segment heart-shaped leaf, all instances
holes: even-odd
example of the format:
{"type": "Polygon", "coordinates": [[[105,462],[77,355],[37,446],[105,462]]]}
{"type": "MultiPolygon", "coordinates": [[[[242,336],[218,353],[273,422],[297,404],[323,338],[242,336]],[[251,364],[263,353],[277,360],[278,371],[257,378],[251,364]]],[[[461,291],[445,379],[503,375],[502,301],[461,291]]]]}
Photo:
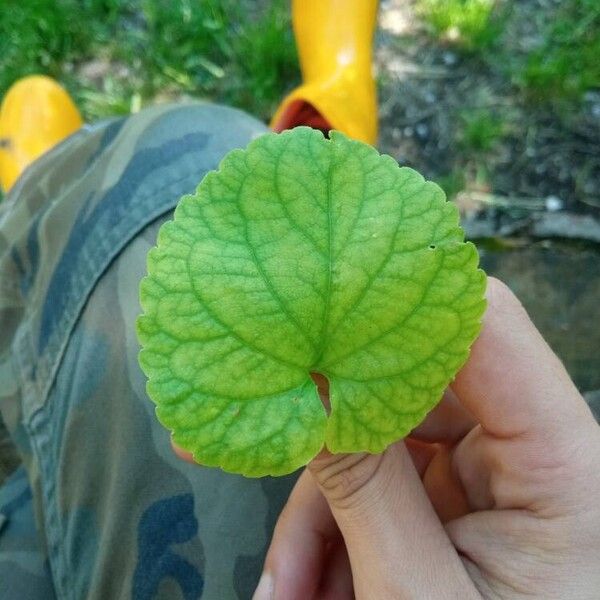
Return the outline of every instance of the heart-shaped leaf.
{"type": "Polygon", "coordinates": [[[148,394],[157,405],[158,419],[172,431],[175,443],[193,453],[198,462],[249,476],[282,475],[307,463],[326,444],[330,452],[380,451],[412,430],[441,398],[444,389],[463,363],[480,328],[485,280],[474,245],[464,242],[455,206],[446,202],[442,190],[409,168],[400,168],[391,157],[379,155],[372,147],[333,131],[329,140],[307,127],[278,134],[267,134],[225,156],[218,171],[207,174],[194,194],[182,198],[172,220],[161,227],[157,245],[148,255],[148,275],[141,283],[142,314],[137,324],[141,344],[140,363],[148,378],[148,394]],[[321,373],[329,382],[331,415],[324,408],[310,373],[321,373]]]}

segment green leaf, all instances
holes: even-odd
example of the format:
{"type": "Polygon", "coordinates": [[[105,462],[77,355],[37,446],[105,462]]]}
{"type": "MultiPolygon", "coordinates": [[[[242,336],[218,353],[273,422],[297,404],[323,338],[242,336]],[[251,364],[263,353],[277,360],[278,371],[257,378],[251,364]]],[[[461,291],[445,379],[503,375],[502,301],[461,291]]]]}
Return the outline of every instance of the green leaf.
{"type": "Polygon", "coordinates": [[[148,255],[148,275],[141,283],[142,316],[137,321],[141,367],[149,378],[147,389],[162,424],[173,432],[174,443],[192,453],[199,463],[250,476],[284,475],[307,463],[326,444],[331,452],[380,451],[412,430],[438,401],[450,380],[465,361],[480,328],[485,280],[474,245],[464,242],[455,206],[446,202],[443,191],[411,169],[399,167],[391,157],[379,155],[373,148],[332,131],[330,140],[308,127],[277,134],[267,134],[225,156],[218,171],[207,174],[193,195],[182,197],[172,220],[161,227],[157,245],[148,255]],[[324,374],[330,385],[331,414],[327,416],[310,373],[324,374]]]}

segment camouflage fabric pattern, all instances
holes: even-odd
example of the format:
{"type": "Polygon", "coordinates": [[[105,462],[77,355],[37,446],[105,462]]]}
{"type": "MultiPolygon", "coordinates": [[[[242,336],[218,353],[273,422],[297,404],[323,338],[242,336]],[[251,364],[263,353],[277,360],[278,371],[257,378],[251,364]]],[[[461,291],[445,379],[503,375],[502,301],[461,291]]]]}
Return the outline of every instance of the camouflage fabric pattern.
{"type": "Polygon", "coordinates": [[[250,598],[257,582],[272,529],[296,477],[253,480],[182,462],[171,451],[168,432],[157,422],[136,357],[139,349],[133,328],[139,308],[138,287],[145,270],[145,254],[154,244],[160,224],[169,217],[180,195],[192,191],[207,170],[215,168],[227,150],[243,146],[266,130],[264,125],[238,111],[206,103],[156,107],[130,117],[83,128],[27,169],[0,208],[0,410],[24,463],[0,491],[0,599],[60,598],[207,599],[250,598]]]}

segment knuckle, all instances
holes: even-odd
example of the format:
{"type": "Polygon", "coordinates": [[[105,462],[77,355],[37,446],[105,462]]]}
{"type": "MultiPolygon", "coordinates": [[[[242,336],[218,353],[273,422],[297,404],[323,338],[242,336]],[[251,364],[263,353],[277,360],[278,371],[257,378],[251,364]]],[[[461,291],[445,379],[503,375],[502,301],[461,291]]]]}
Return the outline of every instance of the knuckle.
{"type": "Polygon", "coordinates": [[[383,459],[383,455],[374,455],[366,453],[355,454],[333,455],[324,463],[314,461],[311,466],[311,470],[323,492],[331,504],[339,508],[346,509],[361,503],[370,492],[369,490],[373,485],[383,459]]]}

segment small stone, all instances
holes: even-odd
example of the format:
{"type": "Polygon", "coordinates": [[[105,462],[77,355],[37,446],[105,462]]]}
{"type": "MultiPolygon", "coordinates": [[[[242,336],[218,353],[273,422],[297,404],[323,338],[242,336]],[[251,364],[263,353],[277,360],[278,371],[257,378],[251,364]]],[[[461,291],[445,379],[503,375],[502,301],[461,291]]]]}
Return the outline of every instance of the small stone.
{"type": "Polygon", "coordinates": [[[81,65],[80,74],[87,79],[101,79],[107,76],[111,69],[111,63],[105,59],[93,59],[81,65]]]}
{"type": "Polygon", "coordinates": [[[554,212],[561,210],[564,206],[564,203],[560,197],[553,195],[549,195],[545,200],[545,206],[547,211],[554,212]]]}
{"type": "Polygon", "coordinates": [[[412,137],[414,132],[412,127],[408,126],[404,128],[403,133],[405,137],[412,137]]]}
{"type": "Polygon", "coordinates": [[[115,74],[118,78],[122,79],[126,79],[130,77],[131,75],[131,71],[127,65],[123,64],[120,64],[115,66],[115,74]]]}
{"type": "Polygon", "coordinates": [[[562,212],[558,214],[542,213],[536,217],[532,228],[532,232],[535,237],[547,238],[558,237],[585,240],[600,243],[600,222],[589,215],[585,215],[571,214],[562,212]]]}
{"type": "Polygon", "coordinates": [[[461,33],[460,29],[456,26],[452,26],[446,31],[445,35],[446,39],[447,39],[452,42],[457,42],[461,37],[461,33]]]}
{"type": "Polygon", "coordinates": [[[595,195],[596,191],[594,183],[590,181],[589,181],[584,184],[583,189],[584,193],[591,196],[591,195],[595,195]]]}
{"type": "Polygon", "coordinates": [[[450,51],[445,51],[442,56],[442,59],[445,65],[450,66],[454,66],[457,62],[457,57],[455,53],[450,51]]]}
{"type": "Polygon", "coordinates": [[[399,7],[387,7],[382,4],[380,16],[380,24],[381,28],[395,35],[403,35],[410,31],[410,13],[407,11],[399,7]]]}
{"type": "Polygon", "coordinates": [[[419,139],[423,140],[427,139],[427,138],[429,134],[429,127],[424,123],[420,123],[418,124],[417,124],[415,129],[416,135],[419,139]]]}

